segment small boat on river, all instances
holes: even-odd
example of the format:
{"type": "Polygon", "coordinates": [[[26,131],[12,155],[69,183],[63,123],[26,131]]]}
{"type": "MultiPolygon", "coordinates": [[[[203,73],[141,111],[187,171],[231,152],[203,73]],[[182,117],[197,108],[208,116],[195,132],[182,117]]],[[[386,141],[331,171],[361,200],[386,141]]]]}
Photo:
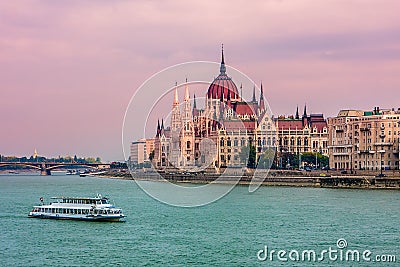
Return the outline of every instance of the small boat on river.
{"type": "Polygon", "coordinates": [[[52,197],[53,203],[45,204],[42,197],[40,199],[41,205],[34,206],[28,217],[36,218],[53,219],[87,220],[88,221],[119,221],[125,217],[121,209],[110,204],[108,198],[104,197],[99,194],[95,197],[52,197]]]}

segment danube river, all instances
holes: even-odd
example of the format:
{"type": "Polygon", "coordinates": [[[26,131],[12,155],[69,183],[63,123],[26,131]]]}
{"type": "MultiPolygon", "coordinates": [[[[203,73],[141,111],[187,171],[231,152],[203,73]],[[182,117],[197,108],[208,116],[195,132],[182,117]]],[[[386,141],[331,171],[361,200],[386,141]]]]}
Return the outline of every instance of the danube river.
{"type": "Polygon", "coordinates": [[[247,186],[238,186],[225,197],[209,205],[198,208],[179,208],[160,203],[143,192],[134,181],[59,175],[46,176],[32,175],[0,175],[0,223],[0,266],[79,266],[83,265],[159,266],[319,266],[396,266],[400,260],[400,191],[342,190],[311,188],[262,187],[254,193],[249,193],[247,186]],[[125,223],[109,223],[32,219],[27,217],[28,213],[42,196],[47,202],[51,196],[94,196],[98,193],[108,196],[115,205],[122,208],[127,216],[125,223]],[[351,257],[345,257],[348,250],[359,251],[360,261],[351,261],[351,257]],[[394,258],[388,256],[396,256],[396,263],[377,263],[382,259],[388,261],[394,258]],[[316,259],[308,254],[311,250],[316,252],[316,259]],[[278,250],[284,251],[278,260],[278,250]],[[332,253],[322,253],[330,248],[332,253]]]}

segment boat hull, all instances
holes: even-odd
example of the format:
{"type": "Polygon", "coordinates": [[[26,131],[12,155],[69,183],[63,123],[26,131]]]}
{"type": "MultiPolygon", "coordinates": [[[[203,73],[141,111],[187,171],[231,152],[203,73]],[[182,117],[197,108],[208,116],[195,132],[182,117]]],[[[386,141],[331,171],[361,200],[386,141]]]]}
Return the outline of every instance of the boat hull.
{"type": "Polygon", "coordinates": [[[114,216],[92,215],[79,216],[60,214],[52,214],[34,213],[30,212],[28,216],[30,218],[50,219],[61,220],[74,220],[89,221],[110,222],[122,222],[120,221],[126,217],[122,215],[114,216]]]}

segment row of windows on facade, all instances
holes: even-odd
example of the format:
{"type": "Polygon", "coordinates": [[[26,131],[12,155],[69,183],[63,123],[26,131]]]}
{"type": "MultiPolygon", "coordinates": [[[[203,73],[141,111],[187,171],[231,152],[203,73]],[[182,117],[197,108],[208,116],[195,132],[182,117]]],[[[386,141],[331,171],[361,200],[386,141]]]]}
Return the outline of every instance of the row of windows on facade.
{"type": "MultiPolygon", "coordinates": [[[[275,138],[267,138],[269,139],[263,138],[264,139],[258,138],[257,142],[257,146],[262,147],[268,146],[272,146],[275,142],[275,138]]],[[[224,138],[221,138],[220,142],[220,146],[224,148],[225,145],[229,147],[232,146],[232,141],[229,137],[225,142],[224,138]]],[[[242,147],[247,145],[247,142],[252,143],[252,138],[249,138],[248,141],[244,138],[243,137],[240,141],[240,146],[242,147]]],[[[169,152],[169,148],[170,149],[169,145],[162,145],[161,150],[163,152],[169,152]]],[[[239,141],[236,137],[233,141],[233,146],[239,147],[239,141]]],[[[186,145],[186,149],[191,149],[191,142],[187,140],[186,145]]],[[[199,144],[195,142],[195,149],[198,150],[199,148],[199,144]]]]}
{"type": "MultiPolygon", "coordinates": [[[[387,142],[388,143],[396,142],[396,141],[400,143],[400,138],[396,138],[392,139],[389,138],[385,140],[386,139],[380,138],[382,139],[375,138],[375,142],[373,143],[383,143],[387,142]]],[[[351,145],[354,143],[352,142],[345,141],[341,140],[336,141],[338,142],[332,141],[332,145],[336,145],[334,144],[341,145],[351,145]]],[[[358,145],[360,144],[360,140],[356,139],[355,138],[354,145],[358,145]]],[[[366,140],[366,143],[371,144],[372,144],[372,139],[370,138],[366,140]]]]}
{"type": "MultiPolygon", "coordinates": [[[[377,153],[359,154],[360,155],[356,154],[354,155],[354,159],[358,159],[356,158],[363,159],[371,159],[375,158],[378,159],[382,157],[386,157],[384,156],[387,155],[387,158],[391,158],[391,154],[393,154],[389,151],[388,153],[384,152],[380,153],[381,152],[377,153]]],[[[334,155],[335,159],[338,160],[348,160],[350,155],[334,155]]],[[[343,153],[346,153],[351,154],[351,151],[343,151],[343,153]]],[[[340,151],[335,151],[336,153],[340,153],[340,151]]],[[[396,153],[397,155],[397,152],[396,153]]]]}
{"type": "MultiPolygon", "coordinates": [[[[257,141],[257,146],[261,147],[268,146],[272,146],[275,142],[275,138],[272,138],[272,140],[269,136],[268,138],[258,138],[257,141]]],[[[221,137],[220,141],[220,145],[221,147],[228,146],[228,147],[232,146],[232,141],[229,137],[225,142],[225,139],[221,137]]],[[[313,141],[313,145],[311,146],[314,148],[318,148],[321,144],[323,149],[327,147],[327,141],[323,141],[321,142],[317,141],[313,141]]],[[[305,147],[309,145],[309,141],[307,137],[303,139],[305,140],[304,141],[300,138],[297,139],[297,146],[302,146],[303,143],[305,147]]],[[[284,146],[289,146],[289,141],[285,136],[282,143],[282,139],[279,139],[279,144],[281,147],[283,143],[284,146]]],[[[240,140],[240,146],[243,146],[242,147],[247,145],[247,139],[243,138],[241,139],[240,140]]],[[[239,141],[237,137],[233,141],[233,146],[237,147],[238,145],[239,147],[239,141]]],[[[162,152],[169,151],[169,145],[165,146],[166,145],[162,145],[162,152]]],[[[291,139],[290,140],[290,146],[295,146],[295,139],[293,138],[291,139]]],[[[187,140],[186,147],[187,149],[191,149],[191,142],[187,140]]],[[[252,138],[249,138],[248,141],[250,143],[252,142],[252,138]]],[[[198,143],[196,143],[196,149],[198,149],[198,143]]]]}
{"type": "MultiPolygon", "coordinates": [[[[390,169],[392,166],[392,162],[390,161],[387,162],[387,166],[385,163],[385,161],[382,161],[381,166],[377,160],[375,163],[375,165],[373,161],[372,160],[371,165],[369,161],[367,163],[359,161],[361,162],[357,163],[357,161],[356,161],[354,165],[355,169],[360,169],[379,170],[381,167],[390,169]]],[[[336,169],[348,169],[351,167],[350,166],[349,162],[335,162],[335,164],[334,164],[336,169]]],[[[395,169],[398,166],[399,162],[397,161],[394,162],[395,169]]]]}
{"type": "MultiPolygon", "coordinates": [[[[321,145],[321,148],[327,148],[328,144],[328,141],[313,141],[312,144],[312,148],[319,148],[321,145]]],[[[289,141],[288,139],[284,139],[283,146],[289,146],[289,141]]],[[[290,146],[294,147],[295,145],[295,139],[290,139],[290,146]]],[[[302,146],[302,141],[299,137],[299,139],[297,139],[297,146],[302,146]]],[[[309,144],[309,143],[308,139],[304,139],[304,146],[308,146],[309,144]]],[[[279,144],[282,145],[281,138],[279,144]]]]}
{"type": "MultiPolygon", "coordinates": [[[[389,122],[385,124],[384,122],[380,123],[380,126],[378,122],[376,122],[374,126],[376,127],[374,128],[382,127],[380,128],[385,128],[387,126],[389,128],[393,127],[392,126],[392,123],[389,122]]],[[[358,124],[354,125],[354,129],[357,130],[361,129],[367,127],[365,128],[371,129],[373,124],[369,123],[365,125],[360,125],[358,124]]],[[[393,126],[395,128],[400,127],[399,123],[395,123],[394,121],[393,126]]],[[[351,125],[348,125],[350,131],[351,130],[353,129],[353,125],[349,124],[351,125]]],[[[347,125],[345,125],[344,128],[344,130],[347,130],[347,125]]],[[[339,127],[337,127],[337,129],[342,129],[339,127]]]]}
{"type": "MultiPolygon", "coordinates": [[[[272,137],[265,138],[264,136],[263,138],[259,137],[257,140],[257,146],[271,146],[276,142],[275,137],[271,138],[272,137]]],[[[229,147],[232,146],[232,141],[230,137],[229,136],[225,142],[225,139],[222,137],[220,140],[220,146],[222,147],[226,146],[225,145],[229,147]]],[[[245,146],[249,143],[252,143],[253,141],[252,137],[250,137],[246,140],[243,136],[240,140],[240,145],[241,147],[245,146]]],[[[238,145],[239,147],[239,140],[236,136],[233,141],[233,146],[237,147],[238,145]]]]}
{"type": "MultiPolygon", "coordinates": [[[[359,132],[355,132],[354,135],[355,137],[362,136],[364,137],[367,136],[372,136],[372,132],[370,131],[366,132],[362,132],[361,136],[360,133],[359,132]]],[[[351,138],[352,137],[352,133],[347,134],[347,132],[345,132],[344,135],[345,139],[347,136],[351,138]]],[[[393,135],[400,135],[400,131],[393,131],[393,135]]],[[[339,133],[335,135],[337,136],[335,137],[339,138],[343,138],[342,134],[340,133],[339,133]]],[[[382,130],[379,134],[383,136],[386,135],[384,130],[382,130]]],[[[389,134],[387,135],[392,135],[392,131],[389,130],[387,133],[389,134]]],[[[378,131],[375,131],[375,135],[378,135],[378,131]]]]}
{"type": "MultiPolygon", "coordinates": [[[[298,129],[282,129],[278,131],[286,134],[301,135],[308,135],[310,132],[308,130],[298,129]]],[[[314,127],[311,133],[319,133],[317,127],[314,127]]],[[[328,132],[327,128],[324,127],[322,133],[326,134],[328,132]]]]}
{"type": "MultiPolygon", "coordinates": [[[[381,163],[382,166],[391,166],[392,162],[393,161],[387,161],[387,162],[383,160],[382,160],[380,164],[379,161],[374,161],[376,162],[372,161],[367,161],[366,165],[371,167],[375,167],[373,166],[379,167],[381,163]]],[[[365,166],[365,162],[361,161],[359,161],[359,163],[356,160],[355,162],[355,166],[356,168],[358,163],[360,166],[365,166]]],[[[394,161],[394,163],[397,167],[398,164],[398,161],[394,161]]]]}

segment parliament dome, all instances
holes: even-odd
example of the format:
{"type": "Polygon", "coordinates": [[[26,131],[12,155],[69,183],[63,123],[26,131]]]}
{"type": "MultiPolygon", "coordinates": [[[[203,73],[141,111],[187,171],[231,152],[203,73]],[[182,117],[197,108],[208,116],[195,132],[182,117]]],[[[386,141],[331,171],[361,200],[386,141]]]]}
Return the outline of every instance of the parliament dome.
{"type": "Polygon", "coordinates": [[[226,73],[226,69],[224,59],[224,53],[222,48],[222,58],[220,68],[220,73],[214,80],[209,87],[207,93],[207,97],[213,99],[221,99],[225,100],[228,98],[228,94],[230,99],[239,99],[239,95],[238,90],[235,84],[232,80],[226,73]]]}

